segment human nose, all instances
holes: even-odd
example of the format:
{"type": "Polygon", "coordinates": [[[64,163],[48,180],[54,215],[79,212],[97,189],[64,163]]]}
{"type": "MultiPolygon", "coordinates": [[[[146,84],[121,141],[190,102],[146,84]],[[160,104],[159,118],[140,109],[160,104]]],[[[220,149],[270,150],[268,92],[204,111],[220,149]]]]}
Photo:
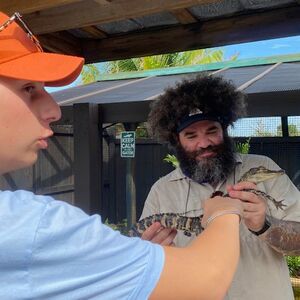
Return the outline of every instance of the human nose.
{"type": "Polygon", "coordinates": [[[54,100],[50,94],[47,94],[49,93],[45,91],[45,96],[42,102],[43,102],[43,106],[41,110],[41,116],[42,120],[47,122],[49,124],[58,120],[61,118],[61,110],[59,106],[54,100]]]}
{"type": "Polygon", "coordinates": [[[212,145],[212,144],[209,138],[205,136],[201,136],[203,137],[199,137],[197,141],[197,149],[201,149],[200,148],[204,149],[212,145]]]}

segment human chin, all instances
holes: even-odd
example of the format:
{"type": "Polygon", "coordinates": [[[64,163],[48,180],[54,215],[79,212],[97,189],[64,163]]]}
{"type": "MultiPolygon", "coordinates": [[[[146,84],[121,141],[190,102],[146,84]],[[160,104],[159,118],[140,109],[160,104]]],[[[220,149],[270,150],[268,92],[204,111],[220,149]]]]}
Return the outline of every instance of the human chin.
{"type": "Polygon", "coordinates": [[[2,166],[2,168],[0,168],[0,174],[4,174],[26,168],[31,166],[35,163],[37,159],[37,155],[33,156],[32,155],[30,156],[22,157],[22,159],[16,159],[14,156],[12,159],[8,158],[6,159],[7,163],[6,165],[2,166]]]}
{"type": "Polygon", "coordinates": [[[21,154],[19,157],[22,157],[22,159],[18,160],[18,163],[15,165],[14,170],[21,169],[32,166],[37,161],[38,157],[38,151],[30,150],[32,151],[28,151],[24,153],[23,154],[23,158],[21,154]]]}

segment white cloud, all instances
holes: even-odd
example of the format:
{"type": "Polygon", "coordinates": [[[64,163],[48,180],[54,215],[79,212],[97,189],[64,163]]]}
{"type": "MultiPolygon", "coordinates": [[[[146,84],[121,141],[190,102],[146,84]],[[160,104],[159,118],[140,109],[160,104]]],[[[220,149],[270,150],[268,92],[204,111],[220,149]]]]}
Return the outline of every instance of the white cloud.
{"type": "Polygon", "coordinates": [[[285,48],[292,47],[288,44],[276,44],[271,47],[273,49],[285,48]]]}

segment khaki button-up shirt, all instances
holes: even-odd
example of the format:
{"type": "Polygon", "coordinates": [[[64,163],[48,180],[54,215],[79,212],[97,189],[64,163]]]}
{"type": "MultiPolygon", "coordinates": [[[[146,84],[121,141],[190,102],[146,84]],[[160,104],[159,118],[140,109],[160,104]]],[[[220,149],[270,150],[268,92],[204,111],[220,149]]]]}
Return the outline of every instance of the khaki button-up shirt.
{"type": "MultiPolygon", "coordinates": [[[[257,236],[251,233],[243,223],[241,223],[240,232],[241,251],[239,264],[230,288],[225,298],[227,300],[290,300],[294,299],[288,269],[283,255],[272,248],[257,236]]],[[[276,170],[280,167],[268,157],[257,155],[244,155],[236,154],[236,167],[234,171],[227,179],[214,189],[211,185],[206,183],[200,184],[193,181],[185,176],[179,168],[161,178],[153,185],[147,198],[145,204],[141,218],[143,218],[158,213],[186,213],[187,216],[198,216],[203,214],[202,207],[202,202],[210,197],[215,190],[226,192],[226,186],[237,183],[244,173],[253,167],[264,166],[269,169],[276,170]]],[[[267,214],[281,220],[287,220],[300,221],[300,193],[290,180],[287,175],[282,175],[258,184],[258,189],[267,193],[275,199],[280,200],[286,205],[283,209],[276,209],[272,202],[267,201],[267,214]]],[[[180,230],[175,239],[175,245],[181,247],[187,245],[195,236],[189,237],[185,236],[180,230]]],[[[216,288],[219,286],[216,281],[216,288]]]]}

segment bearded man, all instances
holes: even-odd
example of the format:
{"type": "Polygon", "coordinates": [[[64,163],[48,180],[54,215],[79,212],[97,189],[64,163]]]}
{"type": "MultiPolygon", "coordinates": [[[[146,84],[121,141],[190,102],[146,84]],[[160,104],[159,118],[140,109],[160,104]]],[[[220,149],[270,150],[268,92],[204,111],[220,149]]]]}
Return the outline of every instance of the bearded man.
{"type": "MultiPolygon", "coordinates": [[[[284,251],[277,246],[276,250],[262,238],[273,227],[269,220],[271,216],[281,220],[300,221],[300,194],[287,175],[279,176],[256,185],[250,182],[238,182],[243,174],[251,168],[262,166],[274,170],[280,169],[276,163],[266,156],[235,153],[233,140],[228,135],[228,127],[233,125],[235,121],[246,114],[246,103],[244,94],[236,90],[232,84],[219,77],[205,75],[191,80],[184,80],[175,86],[166,90],[152,105],[148,120],[149,125],[153,135],[163,142],[167,142],[174,151],[179,162],[179,167],[156,182],[152,187],[146,200],[141,219],[157,213],[179,213],[186,216],[199,216],[203,214],[202,205],[205,200],[211,197],[215,191],[229,193],[229,197],[241,199],[244,210],[243,218],[240,228],[241,254],[238,268],[231,286],[225,298],[227,300],[289,300],[294,299],[287,266],[283,255],[284,251]],[[285,206],[282,210],[276,208],[256,194],[245,189],[257,189],[266,193],[278,200],[284,199],[285,206]]],[[[160,223],[155,223],[142,234],[143,239],[164,245],[173,245],[181,247],[188,245],[196,236],[186,236],[183,232],[161,227],[160,223]]]]}

